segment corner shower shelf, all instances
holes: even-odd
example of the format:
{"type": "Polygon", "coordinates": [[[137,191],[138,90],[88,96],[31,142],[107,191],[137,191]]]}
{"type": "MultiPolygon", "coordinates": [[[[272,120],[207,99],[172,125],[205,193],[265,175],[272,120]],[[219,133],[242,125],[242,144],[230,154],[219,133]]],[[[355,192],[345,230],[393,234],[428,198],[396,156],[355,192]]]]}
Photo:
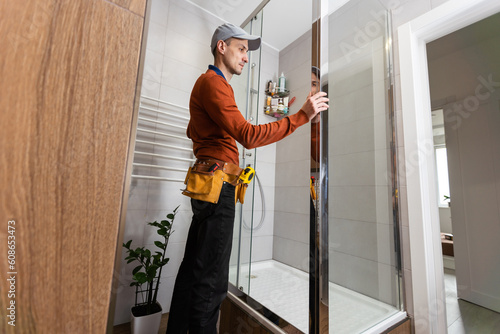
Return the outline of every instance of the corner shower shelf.
{"type": "MultiPolygon", "coordinates": [[[[283,109],[278,108],[278,104],[269,103],[271,104],[269,105],[265,104],[264,109],[264,113],[269,116],[280,119],[281,118],[287,115],[288,115],[288,106],[287,106],[283,109]]],[[[270,96],[272,100],[282,98],[288,97],[290,94],[290,92],[287,88],[282,91],[271,92],[268,90],[265,91],[266,99],[270,96]]]]}
{"type": "Polygon", "coordinates": [[[277,98],[286,97],[290,95],[290,91],[288,89],[284,89],[284,91],[278,91],[273,93],[268,90],[265,91],[266,96],[270,96],[274,98],[277,98]]]}

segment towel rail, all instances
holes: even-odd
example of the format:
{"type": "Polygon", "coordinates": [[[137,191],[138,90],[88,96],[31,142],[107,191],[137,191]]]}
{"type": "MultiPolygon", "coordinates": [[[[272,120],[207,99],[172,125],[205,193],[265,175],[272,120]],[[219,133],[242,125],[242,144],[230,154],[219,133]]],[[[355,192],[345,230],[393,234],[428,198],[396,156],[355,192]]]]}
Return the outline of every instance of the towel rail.
{"type": "Polygon", "coordinates": [[[184,120],[189,121],[190,119],[191,118],[182,116],[167,112],[158,110],[152,108],[146,107],[141,105],[140,108],[146,110],[152,111],[166,115],[170,116],[184,120]]]}
{"type": "Polygon", "coordinates": [[[154,153],[145,152],[139,151],[135,151],[135,154],[146,155],[154,157],[162,158],[166,159],[182,161],[191,162],[195,162],[196,160],[197,159],[184,158],[172,156],[163,155],[154,153]]]}
{"type": "Polygon", "coordinates": [[[154,98],[142,95],[141,98],[143,98],[157,102],[165,104],[171,106],[181,109],[185,110],[189,110],[189,108],[182,106],[169,102],[154,98]]]}
{"type": "Polygon", "coordinates": [[[172,127],[177,128],[184,130],[188,129],[187,128],[186,126],[181,126],[165,122],[155,120],[146,118],[139,116],[138,119],[141,120],[150,122],[158,124],[160,124],[172,127]]]}
{"type": "Polygon", "coordinates": [[[191,152],[192,150],[191,148],[187,148],[175,146],[167,144],[163,144],[161,143],[148,141],[140,140],[136,140],[136,143],[139,143],[153,145],[168,148],[185,151],[187,151],[191,152]]]}
{"type": "Polygon", "coordinates": [[[162,181],[179,182],[183,182],[182,183],[186,180],[182,179],[178,179],[162,177],[151,176],[143,175],[134,175],[133,173],[132,178],[139,179],[159,180],[162,181]]]}
{"type": "Polygon", "coordinates": [[[165,136],[177,139],[190,141],[190,139],[189,138],[176,135],[169,134],[162,132],[149,130],[141,128],[138,128],[137,131],[138,131],[151,134],[165,136]]]}
{"type": "Polygon", "coordinates": [[[139,163],[133,163],[133,166],[140,167],[144,167],[162,169],[169,170],[173,171],[186,172],[189,170],[187,169],[179,168],[175,168],[166,166],[154,165],[139,163]]]}
{"type": "MultiPolygon", "coordinates": [[[[174,145],[175,140],[191,141],[185,136],[167,133],[172,130],[177,129],[187,130],[187,126],[179,125],[159,120],[153,119],[156,116],[160,116],[164,115],[184,121],[189,121],[189,115],[187,112],[188,108],[165,101],[146,96],[141,96],[141,100],[139,112],[138,120],[158,125],[161,127],[161,131],[145,129],[149,126],[143,123],[143,127],[137,127],[137,134],[142,135],[146,134],[155,136],[155,139],[144,138],[142,139],[136,139],[136,144],[144,145],[149,149],[156,147],[166,148],[174,150],[171,155],[167,155],[147,152],[142,151],[136,147],[134,154],[136,156],[147,156],[156,158],[165,159],[166,162],[160,161],[164,164],[153,164],[134,162],[132,167],[150,168],[158,171],[162,170],[180,172],[186,173],[189,165],[196,160],[193,155],[191,147],[182,147],[184,143],[180,145],[174,145]],[[162,105],[154,106],[144,105],[144,99],[160,103],[162,105]],[[180,157],[181,152],[190,152],[191,158],[180,157]],[[170,165],[174,161],[184,162],[177,166],[170,165]],[[148,111],[156,113],[156,115],[146,112],[148,111]]],[[[132,179],[143,179],[159,181],[178,182],[184,182],[184,178],[181,179],[175,178],[151,175],[140,175],[132,174],[132,179]]]]}

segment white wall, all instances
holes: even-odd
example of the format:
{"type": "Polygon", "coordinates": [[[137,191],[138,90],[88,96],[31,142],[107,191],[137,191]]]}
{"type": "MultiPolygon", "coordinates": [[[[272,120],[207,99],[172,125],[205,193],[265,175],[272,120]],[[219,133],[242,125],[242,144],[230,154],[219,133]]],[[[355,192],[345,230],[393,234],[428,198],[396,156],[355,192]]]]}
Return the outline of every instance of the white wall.
{"type": "Polygon", "coordinates": [[[464,120],[460,127],[455,127],[453,123],[445,123],[447,134],[447,144],[450,180],[450,196],[453,200],[451,210],[453,222],[455,261],[458,292],[458,297],[500,312],[500,292],[497,285],[500,280],[500,264],[498,260],[500,249],[498,238],[500,231],[500,156],[498,148],[500,144],[500,118],[499,114],[500,94],[497,93],[490,99],[482,104],[464,120]]]}
{"type": "Polygon", "coordinates": [[[441,232],[453,234],[452,223],[451,215],[451,211],[449,207],[440,207],[439,210],[439,216],[440,222],[441,232]]]}

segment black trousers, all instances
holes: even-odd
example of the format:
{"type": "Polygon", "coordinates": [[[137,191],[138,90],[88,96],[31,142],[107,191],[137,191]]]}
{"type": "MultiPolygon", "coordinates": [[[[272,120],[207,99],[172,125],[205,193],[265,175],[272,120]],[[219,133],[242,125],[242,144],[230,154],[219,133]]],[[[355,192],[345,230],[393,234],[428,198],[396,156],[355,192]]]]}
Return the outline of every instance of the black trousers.
{"type": "Polygon", "coordinates": [[[216,204],[190,199],[193,212],[193,217],[189,231],[184,256],[175,283],[166,334],[185,334],[189,329],[189,334],[217,334],[216,327],[220,306],[227,294],[229,270],[229,261],[231,252],[235,210],[235,187],[227,183],[224,183],[218,203],[216,204]]]}

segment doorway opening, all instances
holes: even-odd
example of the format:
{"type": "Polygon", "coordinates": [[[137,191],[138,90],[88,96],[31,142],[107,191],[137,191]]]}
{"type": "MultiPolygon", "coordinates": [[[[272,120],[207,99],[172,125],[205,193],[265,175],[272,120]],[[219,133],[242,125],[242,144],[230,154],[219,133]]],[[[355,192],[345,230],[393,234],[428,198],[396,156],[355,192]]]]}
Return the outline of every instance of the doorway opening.
{"type": "Polygon", "coordinates": [[[436,203],[439,213],[439,223],[443,262],[447,325],[450,332],[463,331],[491,332],[500,321],[500,301],[500,294],[494,282],[500,281],[500,267],[495,259],[500,249],[489,244],[500,237],[500,201],[496,179],[500,176],[495,155],[500,143],[495,133],[500,131],[500,118],[496,117],[500,74],[500,65],[494,59],[500,58],[500,50],[494,46],[500,44],[500,12],[426,44],[432,114],[432,126],[436,175],[436,203]]]}
{"type": "MultiPolygon", "coordinates": [[[[403,125],[405,154],[407,158],[407,193],[409,205],[408,213],[411,254],[411,277],[413,284],[412,288],[414,299],[416,332],[446,332],[446,305],[443,275],[442,246],[436,234],[440,233],[436,186],[435,163],[432,135],[430,84],[427,74],[428,67],[426,46],[429,42],[488,17],[500,11],[500,2],[489,0],[480,0],[473,3],[462,1],[450,1],[398,28],[400,58],[402,105],[405,121],[403,125]],[[409,172],[409,166],[415,170],[409,172]]],[[[454,227],[454,236],[458,233],[454,227]]],[[[453,181],[449,184],[453,187],[453,181]]]]}

